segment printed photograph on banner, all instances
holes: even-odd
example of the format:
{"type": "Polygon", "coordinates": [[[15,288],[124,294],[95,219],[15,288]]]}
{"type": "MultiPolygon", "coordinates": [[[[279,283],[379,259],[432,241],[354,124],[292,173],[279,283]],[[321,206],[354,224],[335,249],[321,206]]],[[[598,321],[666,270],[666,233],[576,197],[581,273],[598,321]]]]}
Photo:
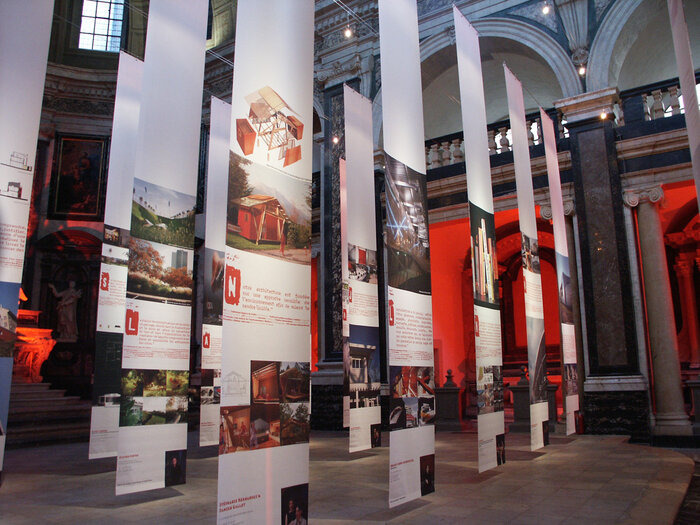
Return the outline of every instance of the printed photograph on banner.
{"type": "Polygon", "coordinates": [[[189,306],[192,300],[193,272],[193,250],[185,249],[139,239],[132,237],[129,246],[130,250],[128,268],[127,297],[136,299],[189,306]]]}
{"type": "Polygon", "coordinates": [[[122,397],[120,411],[120,426],[132,426],[166,424],[186,423],[188,404],[187,392],[189,383],[189,372],[185,371],[159,370],[131,370],[122,370],[121,385],[122,397]]]}
{"type": "Polygon", "coordinates": [[[300,264],[310,264],[311,220],[311,186],[310,181],[292,176],[270,166],[256,163],[231,152],[229,170],[229,193],[226,244],[237,249],[300,264]]]}
{"type": "Polygon", "coordinates": [[[352,244],[348,244],[348,279],[373,284],[378,284],[377,271],[377,255],[376,250],[371,250],[357,246],[352,244]]]}
{"type": "Polygon", "coordinates": [[[203,324],[218,325],[222,325],[223,305],[223,293],[225,266],[225,254],[221,251],[206,248],[204,260],[204,301],[203,324]]]}
{"type": "Polygon", "coordinates": [[[501,465],[506,463],[506,454],[505,437],[505,433],[496,435],[496,445],[497,461],[497,465],[501,465]]]}
{"type": "Polygon", "coordinates": [[[563,369],[563,376],[562,380],[564,385],[564,392],[567,396],[578,395],[578,389],[577,366],[575,362],[571,364],[564,364],[563,369]]]}
{"type": "Polygon", "coordinates": [[[191,248],[194,244],[194,233],[196,197],[172,190],[162,186],[134,178],[134,183],[131,222],[131,235],[139,239],[172,246],[191,248]]]}
{"type": "Polygon", "coordinates": [[[264,162],[278,168],[285,168],[301,160],[302,151],[301,142],[304,137],[304,123],[300,120],[301,116],[292,108],[288,104],[272,86],[262,86],[255,91],[246,95],[245,100],[248,106],[248,115],[237,115],[236,122],[236,140],[244,156],[253,158],[256,162],[264,162]]]}
{"type": "Polygon", "coordinates": [[[484,414],[502,411],[504,410],[503,393],[503,379],[501,366],[477,366],[477,402],[479,414],[484,414]]]}
{"type": "Polygon", "coordinates": [[[386,167],[386,233],[387,265],[389,269],[388,286],[416,293],[429,295],[431,291],[430,272],[430,256],[428,228],[426,177],[388,155],[385,155],[386,167]]]}
{"type": "Polygon", "coordinates": [[[281,445],[289,445],[299,443],[308,443],[310,430],[310,403],[308,402],[290,403],[281,403],[280,408],[281,445]]]}
{"type": "Polygon", "coordinates": [[[378,423],[370,426],[371,438],[371,448],[376,448],[382,446],[382,434],[381,430],[382,424],[378,423]]]}
{"type": "Polygon", "coordinates": [[[379,346],[379,328],[355,325],[350,325],[350,336],[344,340],[345,378],[347,385],[347,394],[350,398],[350,409],[366,407],[379,406],[379,399],[381,384],[379,346]]]}
{"type": "Polygon", "coordinates": [[[254,427],[251,426],[251,413],[250,406],[226,406],[220,408],[220,415],[221,419],[220,428],[219,455],[227,454],[243,450],[248,450],[257,445],[257,436],[254,427]]]}
{"type": "Polygon", "coordinates": [[[547,402],[546,381],[546,348],[544,326],[544,319],[526,316],[526,324],[528,345],[528,361],[532,367],[529,371],[530,399],[531,404],[543,401],[547,402]]]}
{"type": "Polygon", "coordinates": [[[496,248],[494,215],[483,210],[470,201],[469,207],[472,259],[472,273],[475,304],[490,308],[498,308],[499,302],[498,270],[496,248]]]}
{"type": "Polygon", "coordinates": [[[308,483],[282,488],[281,493],[281,525],[306,525],[308,518],[308,483]]]}
{"type": "Polygon", "coordinates": [[[185,484],[186,482],[186,464],[187,450],[172,450],[165,452],[165,487],[176,485],[185,484]]]}
{"type": "Polygon", "coordinates": [[[95,371],[93,389],[93,405],[100,406],[119,406],[121,397],[122,365],[122,351],[123,335],[119,333],[112,333],[97,331],[95,335],[95,371]]]}
{"type": "MultiPolygon", "coordinates": [[[[130,231],[116,226],[105,224],[104,227],[104,244],[125,248],[129,247],[130,231]]],[[[104,255],[104,248],[103,250],[103,257],[104,255]]]]}
{"type": "MultiPolygon", "coordinates": [[[[34,178],[32,172],[13,165],[8,167],[8,164],[14,160],[7,159],[7,164],[0,165],[0,205],[9,209],[14,209],[21,210],[24,214],[29,206],[30,189],[34,178]]],[[[24,162],[24,155],[17,154],[17,164],[24,162]]]]}
{"type": "Polygon", "coordinates": [[[0,357],[13,357],[14,353],[15,335],[17,324],[17,315],[20,287],[20,283],[14,283],[0,282],[0,357]]]}
{"type": "Polygon", "coordinates": [[[221,392],[221,371],[217,369],[202,369],[201,375],[200,402],[203,405],[207,405],[220,404],[221,392]]]}
{"type": "Polygon", "coordinates": [[[538,242],[537,240],[529,237],[521,232],[521,244],[522,264],[524,269],[530,272],[537,274],[541,274],[538,242]]]}
{"type": "Polygon", "coordinates": [[[555,251],[556,259],[558,291],[560,322],[564,324],[574,324],[573,309],[573,295],[572,282],[570,277],[569,262],[569,258],[555,251]]]}
{"type": "Polygon", "coordinates": [[[389,422],[391,431],[425,426],[434,424],[435,419],[434,382],[432,367],[390,366],[390,380],[391,390],[389,422]]]}
{"type": "Polygon", "coordinates": [[[422,497],[435,491],[434,485],[435,467],[435,454],[428,454],[430,455],[421,456],[420,459],[421,492],[422,497]]]}

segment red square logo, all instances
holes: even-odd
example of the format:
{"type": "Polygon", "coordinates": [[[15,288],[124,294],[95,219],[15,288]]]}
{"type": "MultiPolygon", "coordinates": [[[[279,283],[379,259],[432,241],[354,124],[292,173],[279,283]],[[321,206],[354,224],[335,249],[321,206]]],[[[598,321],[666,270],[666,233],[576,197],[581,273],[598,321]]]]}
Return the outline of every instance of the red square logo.
{"type": "Polygon", "coordinates": [[[390,326],[394,326],[395,319],[394,316],[394,304],[393,300],[389,300],[389,324],[390,326]]]}
{"type": "Polygon", "coordinates": [[[240,269],[227,265],[225,272],[225,288],[224,299],[227,304],[238,305],[240,300],[241,276],[240,269]]]}
{"type": "Polygon", "coordinates": [[[351,304],[353,300],[352,297],[352,289],[353,288],[349,287],[349,301],[351,304]]]}
{"type": "Polygon", "coordinates": [[[138,335],[139,316],[139,312],[131,309],[126,309],[126,320],[125,335],[138,335]]]}
{"type": "Polygon", "coordinates": [[[100,282],[100,289],[104,291],[109,291],[109,286],[110,276],[108,272],[102,272],[100,282]]]}
{"type": "Polygon", "coordinates": [[[479,331],[480,333],[479,326],[479,319],[478,315],[475,315],[474,320],[474,324],[475,336],[478,337],[479,337],[479,331]]]}
{"type": "Polygon", "coordinates": [[[210,338],[210,333],[207,332],[203,334],[202,347],[206,349],[210,348],[210,342],[211,336],[210,338]]]}

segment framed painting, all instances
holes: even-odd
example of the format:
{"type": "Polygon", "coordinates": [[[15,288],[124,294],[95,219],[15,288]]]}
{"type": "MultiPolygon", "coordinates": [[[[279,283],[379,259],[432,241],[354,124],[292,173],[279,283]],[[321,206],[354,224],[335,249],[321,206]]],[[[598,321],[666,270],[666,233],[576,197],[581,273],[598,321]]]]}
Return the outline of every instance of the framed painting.
{"type": "Polygon", "coordinates": [[[49,212],[49,218],[56,219],[95,221],[103,221],[105,176],[108,153],[108,138],[97,137],[58,136],[56,140],[56,156],[51,182],[49,212]]]}

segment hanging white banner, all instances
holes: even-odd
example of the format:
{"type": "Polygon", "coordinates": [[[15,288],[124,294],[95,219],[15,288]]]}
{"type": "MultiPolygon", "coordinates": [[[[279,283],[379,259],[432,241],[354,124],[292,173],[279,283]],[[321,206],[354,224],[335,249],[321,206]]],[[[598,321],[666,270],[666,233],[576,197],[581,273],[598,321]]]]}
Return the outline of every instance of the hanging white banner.
{"type": "Polygon", "coordinates": [[[381,382],[380,373],[377,258],[372,127],[372,105],[370,101],[346,85],[344,89],[345,139],[346,160],[344,169],[347,200],[345,210],[341,204],[341,212],[345,218],[347,233],[342,242],[344,279],[347,284],[347,299],[343,317],[348,329],[344,337],[344,367],[347,402],[349,409],[349,451],[354,452],[381,445],[381,410],[379,402],[381,382]]]}
{"type": "Polygon", "coordinates": [[[546,367],[546,351],[540,265],[535,209],[522,87],[521,83],[504,64],[513,149],[517,196],[521,237],[521,245],[528,354],[528,364],[530,395],[530,415],[531,449],[535,450],[547,444],[549,432],[546,367]]]}
{"type": "Polygon", "coordinates": [[[311,186],[314,2],[310,0],[291,2],[284,0],[242,0],[238,2],[231,124],[224,281],[222,370],[218,494],[218,523],[300,523],[308,519],[308,467],[310,416],[310,270],[311,186]]]}
{"type": "Polygon", "coordinates": [[[682,96],[683,96],[686,126],[698,204],[700,207],[700,110],[697,96],[695,75],[688,32],[682,0],[667,0],[670,18],[672,34],[682,96]]]}
{"type": "Polygon", "coordinates": [[[206,191],[205,230],[204,281],[204,299],[201,348],[200,433],[200,446],[219,444],[221,373],[223,296],[226,224],[221,218],[226,215],[227,203],[227,192],[230,156],[231,105],[212,96],[211,101],[209,150],[206,191]]]}
{"type": "Polygon", "coordinates": [[[139,139],[135,152],[125,322],[123,344],[116,491],[117,495],[184,483],[186,475],[187,425],[195,203],[208,2],[152,0],[150,4],[139,121],[139,139]]]}
{"type": "Polygon", "coordinates": [[[98,294],[95,363],[93,387],[93,402],[90,434],[89,459],[117,456],[118,447],[119,411],[121,392],[121,366],[129,251],[128,246],[131,217],[134,164],[134,151],[138,142],[138,126],[143,62],[121,51],[119,60],[105,205],[104,235],[98,294]]]}
{"type": "Polygon", "coordinates": [[[501,328],[498,286],[498,272],[490,163],[488,149],[485,102],[478,33],[456,7],[453,7],[462,114],[467,182],[470,215],[472,279],[474,294],[474,323],[477,395],[479,411],[477,416],[478,428],[478,461],[479,473],[505,462],[505,434],[503,394],[501,328]]]}
{"type": "Polygon", "coordinates": [[[390,386],[390,475],[389,506],[393,507],[434,491],[434,422],[435,414],[431,291],[424,134],[417,12],[416,2],[410,0],[379,0],[380,49],[382,64],[382,100],[387,222],[385,234],[388,281],[388,351],[390,386]]]}
{"type": "Polygon", "coordinates": [[[578,381],[577,376],[577,354],[573,310],[572,284],[570,275],[568,247],[557,150],[556,138],[553,122],[544,110],[540,107],[541,126],[544,142],[551,203],[557,274],[559,311],[561,334],[562,358],[562,389],[566,422],[566,435],[575,433],[575,416],[579,409],[578,381]]]}
{"type": "Polygon", "coordinates": [[[53,10],[53,0],[39,0],[32,2],[21,0],[3,0],[0,4],[0,474],[2,470],[6,435],[17,314],[25,252],[25,246],[36,155],[53,10]]]}

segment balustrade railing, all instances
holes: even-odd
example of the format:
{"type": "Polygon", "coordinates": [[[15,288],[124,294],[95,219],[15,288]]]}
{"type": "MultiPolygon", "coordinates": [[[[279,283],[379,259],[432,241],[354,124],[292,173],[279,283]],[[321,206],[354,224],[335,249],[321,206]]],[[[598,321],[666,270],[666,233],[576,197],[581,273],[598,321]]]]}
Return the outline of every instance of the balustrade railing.
{"type": "MultiPolygon", "coordinates": [[[[459,132],[427,140],[425,144],[425,152],[427,169],[435,169],[441,167],[464,162],[463,132],[459,132]]],[[[495,155],[507,152],[512,150],[512,144],[509,119],[487,125],[489,155],[495,155]]],[[[542,144],[542,138],[540,114],[537,112],[526,115],[526,125],[528,133],[528,145],[532,146],[542,144]]],[[[547,111],[551,117],[556,117],[560,138],[568,137],[568,131],[554,108],[547,111]]]]}
{"type": "MultiPolygon", "coordinates": [[[[644,121],[651,121],[678,115],[685,113],[682,101],[682,94],[677,77],[648,85],[620,92],[621,105],[625,124],[629,124],[644,121]]],[[[700,80],[700,71],[696,76],[696,85],[700,80]]]]}

